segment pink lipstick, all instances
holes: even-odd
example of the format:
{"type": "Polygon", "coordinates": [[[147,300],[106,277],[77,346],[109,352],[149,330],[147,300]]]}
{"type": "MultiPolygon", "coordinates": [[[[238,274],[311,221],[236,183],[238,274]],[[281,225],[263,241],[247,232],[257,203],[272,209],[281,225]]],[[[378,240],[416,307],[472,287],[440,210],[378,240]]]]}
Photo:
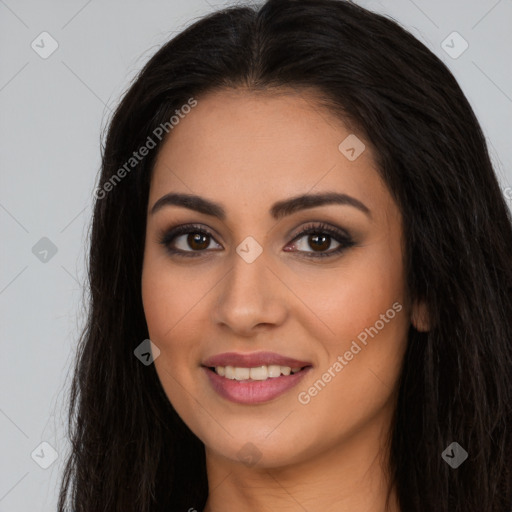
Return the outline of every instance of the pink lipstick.
{"type": "Polygon", "coordinates": [[[270,352],[244,353],[231,352],[219,354],[208,358],[202,364],[203,370],[208,377],[211,386],[220,396],[235,403],[251,405],[265,403],[282,395],[297,385],[304,377],[312,367],[312,363],[270,352]]]}

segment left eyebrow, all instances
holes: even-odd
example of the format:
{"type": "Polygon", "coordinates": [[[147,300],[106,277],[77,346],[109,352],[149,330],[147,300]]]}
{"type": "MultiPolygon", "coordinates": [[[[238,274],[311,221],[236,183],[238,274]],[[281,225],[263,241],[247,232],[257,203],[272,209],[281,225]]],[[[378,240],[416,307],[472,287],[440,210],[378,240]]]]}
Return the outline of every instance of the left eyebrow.
{"type": "MultiPolygon", "coordinates": [[[[270,213],[273,218],[277,220],[301,210],[321,206],[332,204],[347,205],[358,209],[371,218],[371,213],[368,207],[357,199],[346,194],[327,192],[329,193],[309,194],[301,195],[274,203],[270,209],[270,213]]],[[[165,206],[174,205],[197,211],[201,213],[225,220],[226,216],[226,210],[219,204],[196,195],[176,193],[169,193],[157,200],[151,209],[150,214],[154,214],[165,206]]]]}
{"type": "Polygon", "coordinates": [[[358,209],[370,217],[371,213],[367,206],[357,199],[349,195],[340,193],[329,192],[325,193],[300,195],[289,199],[277,202],[273,205],[270,211],[273,218],[277,220],[283,217],[304,209],[332,204],[347,205],[358,209]]]}

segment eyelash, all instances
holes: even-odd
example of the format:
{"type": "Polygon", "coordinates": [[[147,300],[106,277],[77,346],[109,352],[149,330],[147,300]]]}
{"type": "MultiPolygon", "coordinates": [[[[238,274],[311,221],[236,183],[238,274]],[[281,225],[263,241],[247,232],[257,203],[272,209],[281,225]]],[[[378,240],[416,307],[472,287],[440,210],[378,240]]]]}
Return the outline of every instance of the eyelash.
{"type": "MultiPolygon", "coordinates": [[[[304,229],[295,236],[290,243],[294,243],[307,235],[313,234],[320,235],[327,235],[339,243],[339,247],[329,252],[319,252],[297,251],[303,253],[303,257],[310,258],[319,258],[336,256],[345,250],[354,245],[352,238],[345,232],[322,223],[312,224],[305,225],[304,229]]],[[[214,236],[210,232],[199,225],[192,224],[189,224],[170,229],[161,233],[158,239],[158,243],[164,246],[167,251],[172,255],[188,257],[197,257],[208,250],[194,251],[195,250],[186,251],[171,248],[170,246],[174,239],[183,234],[200,234],[208,236],[215,240],[214,236]]]]}

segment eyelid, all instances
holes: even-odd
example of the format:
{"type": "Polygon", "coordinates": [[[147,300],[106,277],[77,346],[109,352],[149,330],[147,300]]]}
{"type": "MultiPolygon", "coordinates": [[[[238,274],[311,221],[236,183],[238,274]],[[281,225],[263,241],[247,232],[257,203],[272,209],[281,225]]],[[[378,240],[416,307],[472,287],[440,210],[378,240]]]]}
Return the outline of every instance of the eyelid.
{"type": "MultiPolygon", "coordinates": [[[[310,234],[315,233],[326,234],[340,244],[336,249],[323,252],[309,251],[287,251],[296,253],[307,258],[313,258],[333,256],[339,254],[350,247],[354,244],[352,237],[347,231],[339,227],[334,226],[322,221],[311,221],[298,228],[295,234],[287,236],[292,239],[287,243],[285,247],[310,234]]],[[[171,242],[177,238],[186,234],[195,233],[207,234],[214,242],[222,247],[210,228],[202,224],[191,223],[180,225],[163,230],[158,237],[157,242],[163,245],[172,255],[193,256],[201,256],[214,250],[216,251],[220,249],[206,249],[198,251],[190,250],[174,249],[169,247],[171,242]]]]}
{"type": "Polygon", "coordinates": [[[178,249],[172,249],[168,247],[172,241],[181,236],[191,233],[202,233],[207,235],[219,245],[222,246],[217,240],[211,229],[207,226],[200,224],[188,224],[178,225],[161,231],[157,237],[157,242],[167,248],[167,250],[173,254],[190,255],[198,254],[199,255],[203,252],[207,252],[206,250],[202,251],[185,251],[178,249]]]}
{"type": "Polygon", "coordinates": [[[297,233],[287,245],[293,244],[297,241],[313,233],[327,234],[330,238],[335,240],[339,245],[337,248],[322,252],[312,251],[293,251],[300,257],[312,260],[317,260],[321,258],[326,258],[339,256],[346,250],[355,245],[353,238],[345,229],[331,225],[322,221],[311,221],[301,227],[297,233]]]}
{"type": "Polygon", "coordinates": [[[295,241],[296,239],[306,235],[312,232],[318,232],[327,233],[343,238],[350,239],[351,235],[345,230],[339,227],[334,226],[322,221],[310,221],[303,225],[297,230],[295,234],[289,235],[292,237],[291,241],[295,241]]]}

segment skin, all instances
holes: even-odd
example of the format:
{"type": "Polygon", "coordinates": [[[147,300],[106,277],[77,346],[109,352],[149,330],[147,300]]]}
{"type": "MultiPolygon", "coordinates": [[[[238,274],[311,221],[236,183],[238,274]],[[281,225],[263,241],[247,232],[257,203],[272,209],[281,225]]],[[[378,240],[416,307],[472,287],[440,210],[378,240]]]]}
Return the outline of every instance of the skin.
{"type": "MultiPolygon", "coordinates": [[[[198,99],[198,105],[177,124],[159,151],[151,180],[142,282],[143,304],[151,340],[162,351],[154,362],[164,390],[179,415],[205,445],[210,494],[205,510],[212,512],[249,511],[384,511],[387,488],[388,435],[396,397],[396,386],[411,321],[422,331],[425,327],[423,306],[410,304],[406,292],[401,214],[376,169],[370,144],[358,135],[367,147],[355,161],[348,160],[337,147],[352,132],[337,118],[318,106],[313,93],[290,91],[256,93],[241,89],[216,91],[198,99]],[[200,363],[210,356],[227,351],[244,352],[272,351],[311,363],[314,367],[298,386],[271,401],[258,405],[237,404],[220,397],[211,387],[200,363]],[[298,394],[308,390],[349,348],[360,333],[371,326],[397,302],[403,307],[330,381],[307,404],[299,403],[298,394]],[[308,260],[307,254],[318,254],[306,235],[294,242],[294,236],[308,223],[322,222],[349,232],[355,244],[335,256],[308,260]],[[329,204],[297,211],[277,221],[268,213],[272,204],[298,195],[328,191],[348,194],[367,206],[369,215],[350,205],[329,204]],[[168,228],[189,223],[199,224],[214,235],[206,240],[206,250],[187,244],[187,235],[178,236],[173,243],[178,249],[201,252],[198,257],[171,256],[158,239],[168,228]],[[170,192],[194,194],[221,204],[226,211],[225,221],[173,204],[150,214],[155,201],[170,192]],[[264,251],[253,263],[247,263],[235,250],[247,236],[252,236],[264,251]],[[241,460],[240,450],[254,453],[251,464],[241,460]]],[[[340,244],[332,237],[321,251],[330,252],[340,244]]],[[[399,511],[393,490],[389,510],[399,511]]]]}

